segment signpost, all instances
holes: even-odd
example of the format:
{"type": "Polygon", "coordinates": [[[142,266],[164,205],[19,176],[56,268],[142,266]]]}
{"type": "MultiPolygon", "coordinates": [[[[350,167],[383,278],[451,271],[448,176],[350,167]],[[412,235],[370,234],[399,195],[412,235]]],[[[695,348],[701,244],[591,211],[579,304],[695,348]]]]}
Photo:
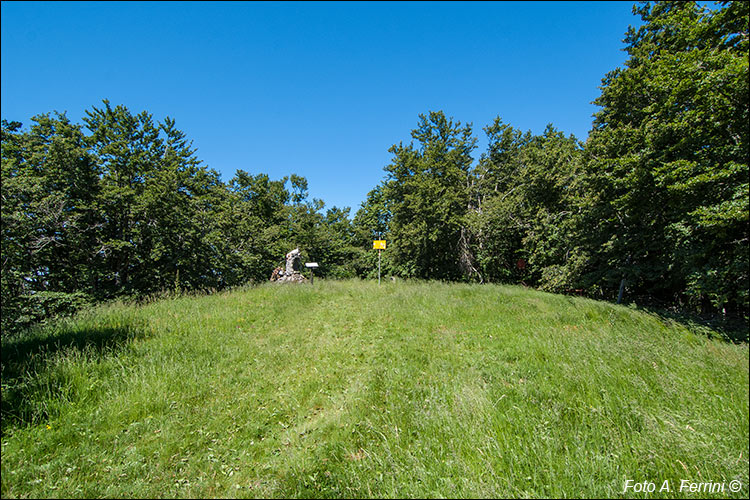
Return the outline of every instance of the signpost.
{"type": "Polygon", "coordinates": [[[309,263],[305,263],[305,267],[309,268],[311,273],[311,285],[315,284],[314,283],[314,268],[318,268],[319,267],[318,263],[314,262],[307,262],[309,263]]]}
{"type": "Polygon", "coordinates": [[[373,248],[378,250],[378,280],[379,286],[381,281],[381,250],[386,248],[386,240],[373,240],[373,248]]]}

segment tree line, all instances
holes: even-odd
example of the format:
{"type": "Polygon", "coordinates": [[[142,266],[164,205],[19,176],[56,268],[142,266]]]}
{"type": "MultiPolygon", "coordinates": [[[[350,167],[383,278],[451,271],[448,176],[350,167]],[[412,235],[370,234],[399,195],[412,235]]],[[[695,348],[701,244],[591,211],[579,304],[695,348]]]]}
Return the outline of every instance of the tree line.
{"type": "Polygon", "coordinates": [[[371,277],[377,268],[372,239],[387,239],[389,248],[383,255],[383,272],[399,277],[459,281],[521,283],[545,290],[614,300],[620,297],[690,310],[748,317],[748,132],[748,3],[724,2],[709,10],[690,2],[655,2],[633,7],[644,25],[626,32],[627,63],[604,76],[592,129],[585,143],[548,125],[540,136],[518,129],[498,117],[483,129],[489,145],[474,162],[477,140],[471,124],[463,125],[437,110],[420,115],[410,143],[393,145],[384,177],[350,220],[350,208],[326,208],[323,201],[309,196],[307,179],[294,174],[277,180],[240,170],[227,183],[197,158],[190,142],[169,116],[158,123],[148,112],[134,114],[123,105],[91,107],[80,125],[57,113],[34,116],[28,131],[18,122],[2,121],[2,332],[6,334],[83,305],[122,296],[141,297],[167,290],[214,290],[267,280],[288,250],[299,246],[305,259],[320,262],[323,277],[371,277]]]}

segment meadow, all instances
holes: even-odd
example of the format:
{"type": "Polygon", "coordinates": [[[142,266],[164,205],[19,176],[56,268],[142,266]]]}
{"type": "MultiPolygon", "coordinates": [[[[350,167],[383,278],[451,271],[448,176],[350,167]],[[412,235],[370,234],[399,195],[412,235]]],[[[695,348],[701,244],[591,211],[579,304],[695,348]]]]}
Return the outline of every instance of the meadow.
{"type": "Polygon", "coordinates": [[[178,497],[707,497],[679,490],[681,480],[726,484],[722,497],[748,498],[749,395],[748,344],[728,342],[707,328],[702,330],[633,308],[512,286],[398,282],[328,281],[316,279],[314,286],[265,284],[222,293],[165,298],[142,305],[111,303],[2,342],[2,497],[178,497]],[[627,480],[656,483],[654,493],[623,492],[627,480]],[[739,481],[740,491],[730,492],[730,481],[739,481]],[[659,491],[667,480],[670,491],[659,491]]]}

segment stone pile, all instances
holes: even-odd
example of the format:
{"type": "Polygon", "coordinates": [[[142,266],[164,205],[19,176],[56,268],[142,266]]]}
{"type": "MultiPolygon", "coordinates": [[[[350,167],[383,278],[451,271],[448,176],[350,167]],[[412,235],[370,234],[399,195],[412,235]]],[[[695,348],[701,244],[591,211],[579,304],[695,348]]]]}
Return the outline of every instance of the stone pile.
{"type": "Polygon", "coordinates": [[[286,254],[286,270],[279,267],[275,268],[270,278],[270,281],[281,282],[304,283],[308,281],[299,270],[300,268],[300,250],[297,248],[286,254]]]}

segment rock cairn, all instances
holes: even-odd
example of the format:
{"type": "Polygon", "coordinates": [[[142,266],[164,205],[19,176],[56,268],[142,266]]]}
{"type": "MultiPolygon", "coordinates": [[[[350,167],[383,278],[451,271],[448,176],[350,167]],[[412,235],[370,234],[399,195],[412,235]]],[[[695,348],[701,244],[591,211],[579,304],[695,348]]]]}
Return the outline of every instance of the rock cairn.
{"type": "Polygon", "coordinates": [[[286,254],[286,270],[279,267],[275,268],[270,278],[270,281],[281,282],[305,283],[307,280],[299,270],[300,268],[300,250],[297,248],[286,254]]]}

